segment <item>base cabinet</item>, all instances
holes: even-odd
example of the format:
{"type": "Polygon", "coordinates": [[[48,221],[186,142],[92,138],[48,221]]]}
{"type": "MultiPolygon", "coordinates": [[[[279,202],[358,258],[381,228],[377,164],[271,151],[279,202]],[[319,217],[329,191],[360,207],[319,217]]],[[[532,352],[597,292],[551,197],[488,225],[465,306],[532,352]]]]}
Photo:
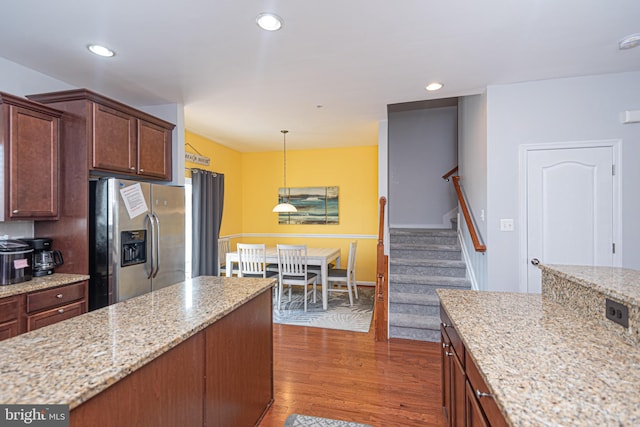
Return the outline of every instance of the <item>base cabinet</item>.
{"type": "Polygon", "coordinates": [[[443,392],[442,399],[443,410],[448,427],[507,427],[508,425],[502,413],[496,403],[470,354],[466,349],[455,329],[445,309],[441,305],[441,332],[442,388],[443,392]]]}
{"type": "Polygon", "coordinates": [[[71,411],[70,426],[148,426],[152,427],[199,426],[257,426],[273,400],[272,297],[269,289],[202,331],[173,348],[71,411]]]}

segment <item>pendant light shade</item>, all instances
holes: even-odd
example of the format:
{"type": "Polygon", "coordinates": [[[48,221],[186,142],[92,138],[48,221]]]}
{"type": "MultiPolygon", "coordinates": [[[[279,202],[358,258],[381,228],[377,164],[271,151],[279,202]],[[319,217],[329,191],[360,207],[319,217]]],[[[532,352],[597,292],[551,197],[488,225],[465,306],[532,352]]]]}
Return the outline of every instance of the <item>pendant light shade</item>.
{"type": "Polygon", "coordinates": [[[297,212],[296,207],[289,203],[288,194],[288,189],[286,183],[286,135],[288,132],[288,130],[280,130],[283,135],[283,149],[284,183],[284,188],[287,195],[287,199],[282,203],[277,204],[273,209],[272,212],[280,213],[284,213],[297,212]]]}

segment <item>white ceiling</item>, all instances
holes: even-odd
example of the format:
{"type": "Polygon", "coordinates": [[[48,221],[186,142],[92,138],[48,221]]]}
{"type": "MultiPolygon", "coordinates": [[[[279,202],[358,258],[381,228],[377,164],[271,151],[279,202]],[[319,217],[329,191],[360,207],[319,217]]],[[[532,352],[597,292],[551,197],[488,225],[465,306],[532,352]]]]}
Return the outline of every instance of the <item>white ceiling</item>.
{"type": "Polygon", "coordinates": [[[173,1],[143,0],[5,0],[0,28],[0,56],[79,87],[85,87],[136,106],[170,103],[184,103],[187,129],[240,151],[280,150],[283,129],[289,129],[287,147],[293,149],[377,144],[377,123],[387,117],[387,104],[391,104],[480,93],[489,85],[552,78],[640,70],[640,47],[620,52],[617,47],[620,38],[640,31],[640,0],[465,0],[445,1],[423,0],[191,0],[173,1]],[[277,13],[285,20],[282,30],[271,33],[260,30],[255,23],[256,14],[267,11],[277,13]],[[111,60],[93,56],[85,49],[88,43],[103,43],[118,53],[111,60]],[[443,81],[445,88],[434,94],[423,89],[430,81],[443,81]]]}

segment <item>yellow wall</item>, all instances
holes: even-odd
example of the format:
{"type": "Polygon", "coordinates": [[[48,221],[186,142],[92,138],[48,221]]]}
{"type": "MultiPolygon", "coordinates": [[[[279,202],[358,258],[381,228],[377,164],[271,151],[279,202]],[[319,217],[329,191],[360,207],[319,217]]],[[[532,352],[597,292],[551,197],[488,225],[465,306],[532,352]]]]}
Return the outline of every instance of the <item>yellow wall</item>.
{"type": "MultiPolygon", "coordinates": [[[[301,243],[317,247],[341,247],[342,265],[346,266],[349,241],[358,240],[357,281],[375,282],[376,252],[376,237],[378,227],[377,146],[352,147],[287,151],[287,186],[292,187],[314,187],[339,186],[339,225],[278,225],[278,214],[270,212],[278,200],[277,196],[278,188],[283,187],[283,151],[240,153],[187,131],[185,141],[195,147],[200,154],[211,158],[211,164],[207,169],[225,174],[225,188],[224,209],[221,236],[244,234],[244,238],[232,240],[232,249],[238,241],[265,243],[270,246],[280,243],[294,244],[301,243]],[[264,234],[277,235],[265,238],[264,234]],[[253,233],[261,236],[250,237],[253,233]]],[[[187,168],[200,166],[187,162],[187,168]]],[[[195,152],[190,147],[186,146],[186,152],[195,152]]]]}

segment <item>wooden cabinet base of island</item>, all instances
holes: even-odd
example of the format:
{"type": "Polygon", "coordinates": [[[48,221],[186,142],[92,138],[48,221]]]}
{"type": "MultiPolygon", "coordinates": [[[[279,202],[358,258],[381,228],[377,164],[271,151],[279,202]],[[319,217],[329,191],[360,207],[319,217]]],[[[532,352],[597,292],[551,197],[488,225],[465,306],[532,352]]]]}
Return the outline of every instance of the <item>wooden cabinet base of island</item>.
{"type": "Polygon", "coordinates": [[[273,401],[272,299],[269,289],[200,332],[160,356],[71,411],[70,426],[147,426],[151,427],[198,426],[231,426],[238,427],[258,425],[273,401]]]}
{"type": "Polygon", "coordinates": [[[507,427],[508,425],[502,413],[496,403],[478,369],[453,325],[444,307],[440,306],[441,320],[441,350],[442,404],[446,422],[448,427],[507,427]]]}

